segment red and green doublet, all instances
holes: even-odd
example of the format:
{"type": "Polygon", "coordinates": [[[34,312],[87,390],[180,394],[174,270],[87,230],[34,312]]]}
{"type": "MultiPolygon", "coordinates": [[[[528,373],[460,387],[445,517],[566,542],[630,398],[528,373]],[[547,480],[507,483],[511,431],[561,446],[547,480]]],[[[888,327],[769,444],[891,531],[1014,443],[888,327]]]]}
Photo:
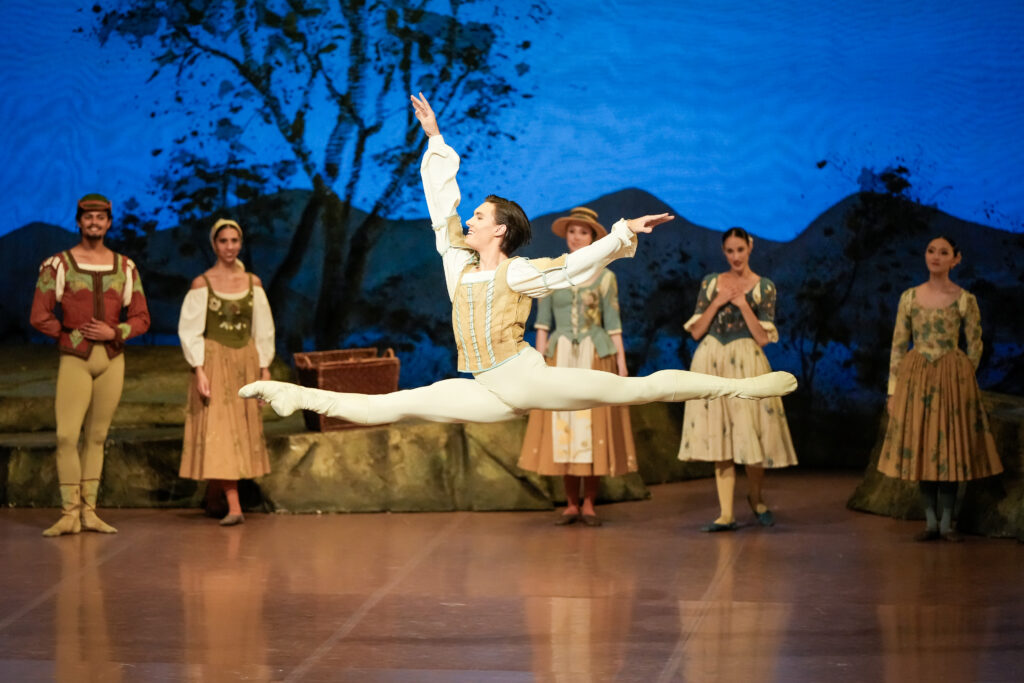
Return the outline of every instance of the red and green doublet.
{"type": "Polygon", "coordinates": [[[79,329],[93,318],[103,321],[115,330],[115,339],[104,342],[108,356],[112,358],[122,352],[125,340],[143,333],[150,327],[150,317],[138,270],[132,260],[114,252],[112,266],[104,270],[86,270],[79,268],[70,251],[64,251],[45,260],[41,266],[31,309],[31,325],[45,335],[58,339],[59,352],[87,358],[95,342],[85,339],[79,329]],[[55,312],[59,304],[60,316],[55,312]],[[122,322],[122,308],[126,311],[122,322]]]}

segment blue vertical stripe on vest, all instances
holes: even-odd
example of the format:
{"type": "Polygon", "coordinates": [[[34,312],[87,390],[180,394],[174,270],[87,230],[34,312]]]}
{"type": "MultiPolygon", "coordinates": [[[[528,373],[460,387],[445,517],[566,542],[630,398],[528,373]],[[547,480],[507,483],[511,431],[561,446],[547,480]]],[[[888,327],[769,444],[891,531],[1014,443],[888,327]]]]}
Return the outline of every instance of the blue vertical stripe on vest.
{"type": "Polygon", "coordinates": [[[492,341],[491,326],[495,281],[492,277],[488,285],[486,292],[485,337],[486,346],[490,363],[493,366],[495,362],[495,358],[492,341]]]}

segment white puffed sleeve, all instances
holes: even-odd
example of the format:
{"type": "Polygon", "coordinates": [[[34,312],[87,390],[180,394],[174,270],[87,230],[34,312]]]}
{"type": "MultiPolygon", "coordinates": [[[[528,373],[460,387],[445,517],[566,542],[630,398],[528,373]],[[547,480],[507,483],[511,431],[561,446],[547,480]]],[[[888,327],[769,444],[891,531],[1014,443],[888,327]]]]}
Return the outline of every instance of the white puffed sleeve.
{"type": "Polygon", "coordinates": [[[629,229],[625,218],[616,222],[608,235],[571,253],[555,259],[533,259],[517,258],[509,266],[507,273],[507,283],[512,290],[534,298],[542,298],[559,289],[565,289],[588,281],[613,260],[634,257],[637,247],[637,236],[629,229]]]}
{"type": "Polygon", "coordinates": [[[268,368],[275,355],[275,328],[271,311],[266,293],[262,287],[256,286],[254,290],[252,330],[252,335],[257,351],[260,368],[268,368]]]}
{"type": "Polygon", "coordinates": [[[205,342],[204,337],[206,321],[208,298],[208,290],[205,286],[189,290],[184,300],[180,313],[178,325],[178,335],[186,361],[193,367],[199,367],[204,364],[205,356],[205,342]]]}

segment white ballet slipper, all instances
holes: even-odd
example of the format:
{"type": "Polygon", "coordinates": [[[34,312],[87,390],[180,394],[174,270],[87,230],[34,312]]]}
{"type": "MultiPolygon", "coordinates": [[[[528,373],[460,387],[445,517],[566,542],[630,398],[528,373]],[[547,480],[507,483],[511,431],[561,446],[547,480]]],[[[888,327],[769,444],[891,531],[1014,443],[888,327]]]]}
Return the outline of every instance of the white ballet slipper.
{"type": "Polygon", "coordinates": [[[368,412],[367,397],[360,394],[342,393],[304,387],[289,383],[274,381],[256,381],[242,387],[238,393],[241,398],[257,398],[266,401],[279,416],[286,417],[300,409],[312,411],[330,417],[342,419],[360,424],[370,424],[368,412]]]}
{"type": "Polygon", "coordinates": [[[741,380],[745,385],[737,396],[742,398],[759,399],[787,395],[795,391],[798,385],[797,379],[790,373],[782,371],[777,371],[741,380]]]}
{"type": "Polygon", "coordinates": [[[238,390],[238,395],[243,398],[256,398],[266,401],[278,415],[285,417],[290,415],[302,407],[301,394],[302,387],[288,383],[276,381],[265,381],[261,380],[245,385],[238,390]]]}
{"type": "Polygon", "coordinates": [[[672,383],[673,392],[671,400],[676,401],[730,397],[749,399],[761,399],[789,394],[797,388],[797,380],[792,374],[779,371],[748,378],[728,378],[705,374],[688,372],[675,374],[668,377],[672,383]]]}

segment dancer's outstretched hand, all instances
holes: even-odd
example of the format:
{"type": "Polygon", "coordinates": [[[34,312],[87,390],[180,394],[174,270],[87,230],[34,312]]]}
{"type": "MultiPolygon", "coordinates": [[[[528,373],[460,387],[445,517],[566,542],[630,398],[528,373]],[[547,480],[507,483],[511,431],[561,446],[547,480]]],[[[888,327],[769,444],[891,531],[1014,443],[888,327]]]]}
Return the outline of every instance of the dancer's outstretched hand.
{"type": "Polygon", "coordinates": [[[635,235],[641,232],[648,233],[652,232],[653,228],[656,226],[674,219],[673,215],[665,213],[654,215],[648,215],[637,218],[627,220],[627,226],[635,235]]]}
{"type": "Polygon", "coordinates": [[[410,100],[414,109],[415,116],[420,123],[426,135],[429,137],[435,136],[440,134],[435,114],[422,92],[417,95],[410,95],[410,100]]]}

